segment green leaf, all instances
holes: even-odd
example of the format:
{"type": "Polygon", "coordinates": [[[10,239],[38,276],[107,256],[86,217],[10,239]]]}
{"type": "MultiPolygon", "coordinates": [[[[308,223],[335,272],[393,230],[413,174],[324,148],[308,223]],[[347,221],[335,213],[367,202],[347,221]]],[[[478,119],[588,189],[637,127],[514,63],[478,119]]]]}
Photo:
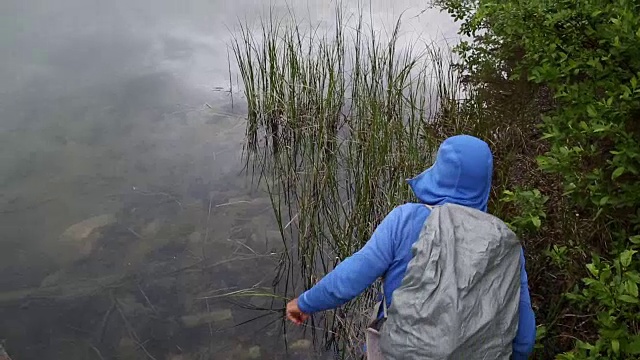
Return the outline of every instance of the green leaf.
{"type": "Polygon", "coordinates": [[[536,339],[538,340],[542,339],[546,336],[547,332],[547,329],[545,325],[541,325],[536,328],[536,339]]]}
{"type": "Polygon", "coordinates": [[[624,173],[625,169],[624,167],[618,167],[613,173],[612,172],[611,179],[614,180],[619,177],[624,173]]]}
{"type": "Polygon", "coordinates": [[[637,297],[633,297],[629,295],[622,295],[618,296],[618,299],[624,302],[630,303],[632,304],[636,304],[640,303],[640,302],[637,297]]]}
{"type": "Polygon", "coordinates": [[[585,299],[583,295],[571,293],[566,293],[564,296],[568,299],[574,301],[584,301],[585,299]]]}
{"type": "Polygon", "coordinates": [[[591,350],[590,351],[595,349],[595,346],[591,344],[580,341],[578,341],[577,346],[578,347],[582,349],[589,350],[591,350]]]}
{"type": "Polygon", "coordinates": [[[634,235],[629,238],[630,242],[632,242],[634,244],[640,244],[640,235],[634,235]]]}
{"type": "Polygon", "coordinates": [[[597,113],[595,109],[592,105],[588,105],[587,108],[587,112],[590,117],[596,117],[597,115],[597,113]]]}
{"type": "Polygon", "coordinates": [[[611,342],[612,349],[615,354],[619,354],[620,349],[620,345],[619,340],[615,339],[612,339],[611,342]]]}
{"type": "Polygon", "coordinates": [[[541,140],[543,140],[551,138],[555,136],[555,134],[553,133],[545,133],[541,138],[541,140]]]}
{"type": "Polygon", "coordinates": [[[630,280],[636,283],[640,283],[640,274],[634,271],[630,271],[625,274],[630,280]]]}
{"type": "Polygon", "coordinates": [[[599,275],[599,271],[595,265],[591,263],[586,265],[587,268],[592,275],[596,277],[599,275]]]}
{"type": "Polygon", "coordinates": [[[540,228],[541,224],[541,219],[538,217],[532,217],[531,220],[533,224],[536,228],[540,228]]]}
{"type": "Polygon", "coordinates": [[[598,219],[601,214],[602,213],[604,209],[603,208],[599,208],[597,212],[593,219],[595,220],[598,219]]]}
{"type": "Polygon", "coordinates": [[[634,250],[626,250],[622,252],[620,256],[620,261],[622,266],[627,267],[630,265],[634,254],[638,252],[634,250]]]}
{"type": "Polygon", "coordinates": [[[609,196],[605,196],[601,198],[599,204],[601,205],[599,206],[603,206],[606,205],[609,199],[609,196]]]}
{"type": "Polygon", "coordinates": [[[627,292],[632,296],[638,298],[638,286],[635,282],[631,281],[628,281],[625,283],[627,292]]]}
{"type": "Polygon", "coordinates": [[[627,349],[627,353],[632,354],[640,354],[640,337],[638,338],[628,344],[627,349]]]}

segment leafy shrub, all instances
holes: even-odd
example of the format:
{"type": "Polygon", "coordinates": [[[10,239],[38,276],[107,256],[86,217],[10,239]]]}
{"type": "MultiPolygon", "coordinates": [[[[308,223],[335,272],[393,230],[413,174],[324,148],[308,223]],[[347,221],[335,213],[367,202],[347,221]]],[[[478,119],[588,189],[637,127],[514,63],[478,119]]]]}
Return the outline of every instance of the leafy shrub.
{"type": "Polygon", "coordinates": [[[567,262],[568,256],[567,258],[568,250],[567,246],[562,246],[554,245],[545,252],[550,259],[552,263],[561,268],[564,268],[567,262]]]}
{"type": "MultiPolygon", "coordinates": [[[[573,352],[558,356],[562,359],[627,358],[640,356],[640,326],[637,284],[640,260],[636,252],[640,224],[640,68],[640,1],[636,0],[556,0],[442,0],[441,5],[456,19],[462,21],[461,33],[473,39],[458,46],[463,70],[476,81],[476,86],[491,86],[490,82],[482,80],[499,78],[511,82],[524,82],[549,92],[548,110],[539,121],[549,149],[536,159],[541,170],[561,176],[565,195],[576,212],[600,224],[603,230],[586,238],[574,238],[576,242],[587,243],[595,253],[592,262],[586,265],[588,276],[583,279],[584,286],[570,297],[588,313],[594,315],[595,337],[585,333],[573,352]]],[[[520,214],[511,219],[512,224],[539,227],[537,218],[520,214]]],[[[527,197],[516,192],[506,195],[506,200],[527,197]]]]}
{"type": "MultiPolygon", "coordinates": [[[[634,249],[629,249],[622,252],[612,262],[604,261],[598,256],[594,256],[593,261],[587,265],[590,276],[582,280],[585,286],[579,294],[567,294],[570,298],[583,304],[594,303],[598,304],[599,311],[596,315],[596,322],[599,328],[600,337],[594,344],[578,341],[575,353],[562,355],[558,359],[595,359],[605,355],[609,358],[630,358],[640,355],[640,336],[631,325],[637,323],[640,319],[640,310],[638,296],[638,284],[640,284],[640,274],[635,266],[631,266],[638,251],[634,249]]],[[[633,248],[640,248],[640,236],[634,236],[630,240],[636,242],[633,248]]]]}
{"type": "Polygon", "coordinates": [[[538,189],[529,190],[517,189],[514,191],[504,190],[503,197],[499,200],[505,203],[511,203],[517,208],[514,215],[509,219],[508,224],[519,234],[530,232],[534,232],[540,229],[543,220],[546,216],[544,204],[548,201],[548,197],[541,194],[538,189]]]}

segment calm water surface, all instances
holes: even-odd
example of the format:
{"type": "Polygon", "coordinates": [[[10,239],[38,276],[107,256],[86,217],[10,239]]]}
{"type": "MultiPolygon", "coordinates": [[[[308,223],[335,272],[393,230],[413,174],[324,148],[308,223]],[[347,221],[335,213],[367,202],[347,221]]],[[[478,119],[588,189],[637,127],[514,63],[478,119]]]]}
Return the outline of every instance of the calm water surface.
{"type": "MultiPolygon", "coordinates": [[[[272,6],[276,15],[294,11],[299,17],[330,27],[335,4],[316,1],[275,2],[240,0],[111,0],[3,0],[0,4],[0,339],[13,359],[236,359],[313,358],[303,333],[289,328],[285,345],[279,304],[259,296],[230,299],[219,295],[249,287],[270,287],[281,248],[268,197],[241,172],[245,106],[238,89],[236,69],[231,63],[231,91],[227,44],[238,19],[254,23],[272,6]]],[[[424,1],[372,1],[370,13],[377,29],[386,30],[396,16],[406,9],[405,36],[451,37],[456,32],[447,15],[427,10],[424,1]]],[[[347,1],[347,9],[356,10],[358,1],[347,1]]]]}

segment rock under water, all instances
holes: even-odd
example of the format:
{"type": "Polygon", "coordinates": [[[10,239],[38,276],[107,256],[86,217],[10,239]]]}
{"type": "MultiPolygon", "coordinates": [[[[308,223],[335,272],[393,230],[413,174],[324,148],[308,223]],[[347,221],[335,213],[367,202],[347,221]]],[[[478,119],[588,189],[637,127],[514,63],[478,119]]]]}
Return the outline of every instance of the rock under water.
{"type": "Polygon", "coordinates": [[[230,322],[234,319],[232,313],[230,309],[222,309],[209,312],[205,312],[197,314],[187,315],[181,317],[183,325],[187,328],[191,328],[210,323],[217,323],[230,322]]]}
{"type": "Polygon", "coordinates": [[[116,217],[112,214],[104,214],[89,218],[74,224],[67,228],[59,237],[60,250],[56,257],[59,262],[71,262],[88,256],[93,250],[97,241],[97,236],[93,236],[97,230],[117,222],[116,217]]]}

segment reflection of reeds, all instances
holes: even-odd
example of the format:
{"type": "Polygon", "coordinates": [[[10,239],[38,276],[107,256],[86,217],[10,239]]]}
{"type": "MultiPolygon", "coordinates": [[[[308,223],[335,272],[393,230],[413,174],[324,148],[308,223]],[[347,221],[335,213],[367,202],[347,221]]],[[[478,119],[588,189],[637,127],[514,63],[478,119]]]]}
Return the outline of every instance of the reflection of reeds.
{"type": "MultiPolygon", "coordinates": [[[[302,280],[305,289],[333,268],[338,260],[349,256],[363,245],[382,218],[395,206],[410,199],[411,195],[404,181],[430,164],[436,147],[436,114],[456,111],[459,85],[456,73],[452,70],[449,55],[428,44],[416,42],[408,47],[398,46],[400,21],[386,41],[374,30],[366,30],[361,16],[353,28],[346,25],[341,12],[337,10],[334,31],[323,33],[317,28],[305,29],[292,18],[285,21],[270,19],[256,32],[243,24],[233,44],[233,50],[241,72],[248,108],[246,142],[248,164],[268,187],[286,250],[277,277],[290,291],[297,278],[302,280]]],[[[344,353],[353,351],[362,335],[364,312],[373,302],[371,292],[324,318],[325,339],[344,353]]]]}

